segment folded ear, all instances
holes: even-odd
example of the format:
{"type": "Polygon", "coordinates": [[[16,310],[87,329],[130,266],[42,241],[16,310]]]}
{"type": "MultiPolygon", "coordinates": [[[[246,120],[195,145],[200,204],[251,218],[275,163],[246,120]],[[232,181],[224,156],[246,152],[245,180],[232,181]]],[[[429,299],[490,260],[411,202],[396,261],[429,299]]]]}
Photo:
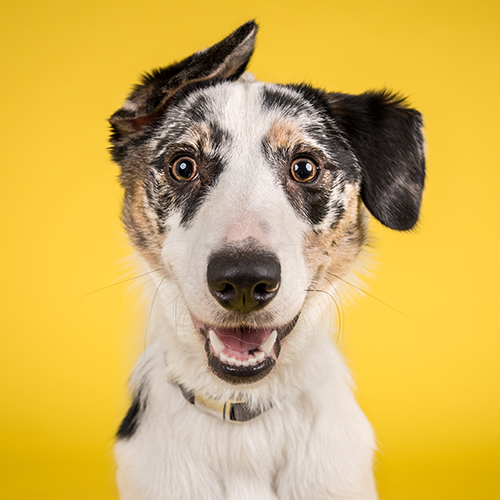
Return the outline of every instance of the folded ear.
{"type": "Polygon", "coordinates": [[[397,230],[407,230],[413,228],[418,220],[425,177],[424,143],[422,132],[422,118],[419,112],[408,107],[403,99],[385,91],[353,95],[332,93],[328,95],[332,111],[336,121],[345,134],[362,170],[361,198],[368,209],[378,220],[388,227],[397,230]]]}
{"type": "Polygon", "coordinates": [[[253,52],[257,25],[254,21],[249,21],[243,25],[222,41],[211,47],[198,52],[180,62],[164,68],[154,70],[151,74],[144,74],[141,84],[136,86],[121,109],[114,113],[110,119],[113,131],[112,142],[117,143],[126,136],[141,130],[146,126],[159,118],[165,110],[169,101],[178,90],[190,83],[212,80],[235,80],[243,73],[253,52]]]}

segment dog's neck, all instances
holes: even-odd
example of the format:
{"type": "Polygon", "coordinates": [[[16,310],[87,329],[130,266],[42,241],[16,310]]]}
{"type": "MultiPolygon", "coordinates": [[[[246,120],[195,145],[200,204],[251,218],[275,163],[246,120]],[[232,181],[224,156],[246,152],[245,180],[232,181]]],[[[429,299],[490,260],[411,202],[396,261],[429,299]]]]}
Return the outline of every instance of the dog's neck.
{"type": "Polygon", "coordinates": [[[273,406],[261,409],[253,409],[249,407],[245,401],[241,401],[225,400],[227,401],[213,399],[202,393],[197,391],[189,391],[178,382],[171,382],[179,387],[185,399],[190,403],[202,411],[223,420],[234,423],[242,423],[253,419],[259,416],[268,410],[273,406]]]}

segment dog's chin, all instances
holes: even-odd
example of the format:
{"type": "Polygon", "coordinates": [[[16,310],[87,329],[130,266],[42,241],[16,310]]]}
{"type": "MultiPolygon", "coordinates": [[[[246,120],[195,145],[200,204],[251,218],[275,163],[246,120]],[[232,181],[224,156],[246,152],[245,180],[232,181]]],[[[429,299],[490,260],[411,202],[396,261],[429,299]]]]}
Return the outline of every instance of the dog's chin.
{"type": "Polygon", "coordinates": [[[219,327],[204,324],[193,318],[196,327],[204,338],[208,364],[213,373],[228,384],[252,384],[266,377],[276,365],[281,349],[281,342],[293,329],[298,319],[298,314],[292,321],[283,326],[277,327],[255,328],[244,325],[235,327],[219,327]]]}

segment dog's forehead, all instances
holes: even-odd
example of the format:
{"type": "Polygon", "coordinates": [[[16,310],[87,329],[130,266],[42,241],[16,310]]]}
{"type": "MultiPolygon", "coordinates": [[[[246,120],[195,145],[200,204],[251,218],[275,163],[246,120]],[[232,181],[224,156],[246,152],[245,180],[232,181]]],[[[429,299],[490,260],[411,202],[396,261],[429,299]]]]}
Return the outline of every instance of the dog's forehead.
{"type": "Polygon", "coordinates": [[[226,82],[198,89],[188,93],[165,116],[162,141],[198,143],[201,136],[225,143],[235,142],[243,143],[248,147],[259,147],[264,139],[276,141],[283,147],[285,140],[306,140],[312,143],[316,143],[312,132],[324,119],[322,110],[310,103],[298,92],[292,88],[279,85],[244,80],[236,82],[226,82]]]}

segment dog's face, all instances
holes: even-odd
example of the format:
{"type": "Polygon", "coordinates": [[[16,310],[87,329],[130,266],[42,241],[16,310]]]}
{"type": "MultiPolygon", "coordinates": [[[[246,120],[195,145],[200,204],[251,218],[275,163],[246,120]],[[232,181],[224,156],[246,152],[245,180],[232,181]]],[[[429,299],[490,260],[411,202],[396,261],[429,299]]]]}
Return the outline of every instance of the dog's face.
{"type": "Polygon", "coordinates": [[[365,243],[362,201],[383,224],[398,230],[411,228],[417,221],[424,176],[424,167],[420,115],[386,92],[358,95],[330,94],[305,86],[266,85],[241,76],[252,53],[256,26],[249,22],[220,43],[177,64],[146,76],[121,109],[112,116],[114,157],[122,167],[121,179],[125,192],[123,219],[133,244],[152,269],[158,269],[173,286],[187,308],[188,340],[203,354],[205,366],[227,384],[250,384],[271,373],[307,302],[316,290],[323,289],[346,273],[365,243]]]}

